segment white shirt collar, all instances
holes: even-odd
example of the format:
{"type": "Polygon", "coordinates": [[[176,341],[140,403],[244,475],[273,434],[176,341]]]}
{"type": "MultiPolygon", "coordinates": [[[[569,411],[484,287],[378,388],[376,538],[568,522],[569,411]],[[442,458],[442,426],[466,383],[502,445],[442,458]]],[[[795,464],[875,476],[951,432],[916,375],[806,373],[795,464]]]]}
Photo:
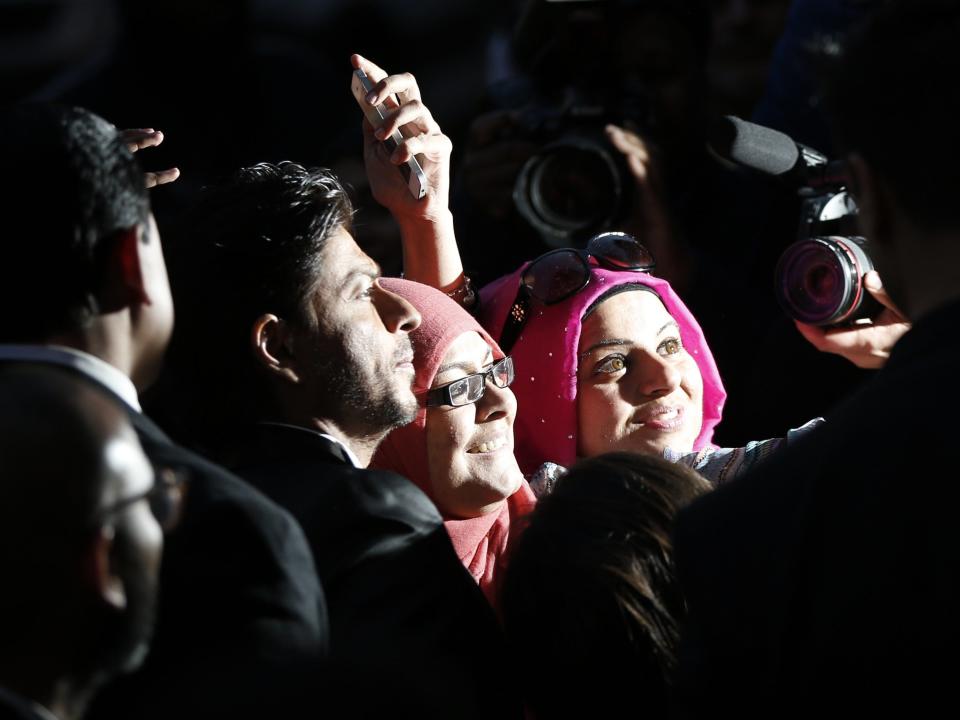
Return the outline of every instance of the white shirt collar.
{"type": "Polygon", "coordinates": [[[130,378],[117,368],[91,354],[72,348],[50,345],[34,345],[0,344],[0,360],[53,364],[72,368],[99,382],[120,397],[125,403],[138,412],[142,412],[136,388],[130,378]]]}
{"type": "Polygon", "coordinates": [[[60,720],[52,712],[43,705],[1,686],[0,687],[0,698],[4,699],[8,703],[16,707],[29,708],[38,716],[44,720],[60,720]]]}
{"type": "Polygon", "coordinates": [[[264,421],[260,424],[267,425],[271,425],[283,427],[289,427],[314,433],[332,442],[341,448],[353,467],[360,469],[365,469],[361,465],[357,457],[347,444],[341,440],[333,436],[313,429],[298,425],[294,425],[287,423],[272,421],[264,421]]]}

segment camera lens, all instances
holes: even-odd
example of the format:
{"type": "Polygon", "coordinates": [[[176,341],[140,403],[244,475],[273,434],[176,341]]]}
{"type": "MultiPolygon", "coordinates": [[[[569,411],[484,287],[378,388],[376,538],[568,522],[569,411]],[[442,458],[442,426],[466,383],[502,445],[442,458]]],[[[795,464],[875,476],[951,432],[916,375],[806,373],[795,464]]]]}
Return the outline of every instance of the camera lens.
{"type": "Polygon", "coordinates": [[[861,237],[813,237],[791,245],[779,259],[775,273],[775,283],[778,300],[788,315],[804,323],[821,326],[837,325],[873,315],[880,307],[863,287],[862,276],[874,267],[864,248],[866,241],[861,237]]]}
{"type": "Polygon", "coordinates": [[[623,197],[623,174],[612,154],[600,143],[586,137],[569,137],[547,147],[528,161],[519,174],[514,189],[514,199],[518,211],[541,235],[548,244],[557,247],[569,246],[572,242],[609,224],[619,213],[623,197]]]}

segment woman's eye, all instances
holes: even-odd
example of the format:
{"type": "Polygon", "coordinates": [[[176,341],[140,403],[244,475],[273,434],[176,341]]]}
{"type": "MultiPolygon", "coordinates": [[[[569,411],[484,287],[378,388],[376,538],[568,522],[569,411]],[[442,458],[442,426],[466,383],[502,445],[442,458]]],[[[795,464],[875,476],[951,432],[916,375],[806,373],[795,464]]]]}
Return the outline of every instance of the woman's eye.
{"type": "Polygon", "coordinates": [[[614,373],[619,372],[625,369],[626,365],[624,356],[618,354],[609,356],[603,360],[596,366],[595,371],[597,373],[614,373]]]}
{"type": "Polygon", "coordinates": [[[661,355],[673,355],[678,353],[684,348],[679,338],[668,338],[660,344],[658,349],[661,355]]]}

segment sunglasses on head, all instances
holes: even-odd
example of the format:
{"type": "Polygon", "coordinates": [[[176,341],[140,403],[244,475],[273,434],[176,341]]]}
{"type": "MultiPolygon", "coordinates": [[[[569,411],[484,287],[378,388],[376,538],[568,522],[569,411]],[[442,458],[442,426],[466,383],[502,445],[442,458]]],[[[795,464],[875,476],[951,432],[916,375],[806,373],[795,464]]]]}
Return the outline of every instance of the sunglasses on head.
{"type": "Polygon", "coordinates": [[[592,264],[614,270],[649,272],[655,268],[655,262],[651,253],[631,235],[623,232],[606,232],[593,237],[584,249],[564,248],[547,252],[530,263],[522,274],[517,295],[507,317],[499,342],[502,350],[506,353],[513,347],[527,321],[530,309],[530,303],[533,298],[546,305],[556,304],[576,294],[590,283],[592,264]]]}

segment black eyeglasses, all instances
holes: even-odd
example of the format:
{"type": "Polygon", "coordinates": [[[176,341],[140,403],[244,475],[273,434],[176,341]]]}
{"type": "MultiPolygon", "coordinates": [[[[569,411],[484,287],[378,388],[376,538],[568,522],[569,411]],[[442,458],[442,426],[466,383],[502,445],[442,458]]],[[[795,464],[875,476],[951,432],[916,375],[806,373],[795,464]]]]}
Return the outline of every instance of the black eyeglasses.
{"type": "Polygon", "coordinates": [[[508,314],[499,343],[504,352],[510,352],[527,320],[531,297],[546,305],[556,304],[576,294],[589,284],[591,275],[590,257],[599,265],[609,269],[642,272],[649,272],[655,268],[655,262],[651,253],[631,235],[623,232],[604,232],[592,238],[584,249],[564,248],[547,252],[531,262],[523,272],[516,298],[508,314]]]}
{"type": "Polygon", "coordinates": [[[185,492],[185,477],[183,472],[169,467],[155,469],[155,482],[149,490],[120,500],[100,510],[97,514],[98,518],[116,514],[142,500],[146,500],[153,515],[157,522],[164,531],[168,531],[174,528],[179,520],[185,492]]]}
{"type": "Polygon", "coordinates": [[[506,388],[513,382],[515,375],[513,360],[508,356],[496,362],[489,368],[428,391],[425,395],[425,407],[450,406],[461,406],[477,402],[483,397],[486,387],[486,382],[488,378],[499,388],[506,388]]]}

